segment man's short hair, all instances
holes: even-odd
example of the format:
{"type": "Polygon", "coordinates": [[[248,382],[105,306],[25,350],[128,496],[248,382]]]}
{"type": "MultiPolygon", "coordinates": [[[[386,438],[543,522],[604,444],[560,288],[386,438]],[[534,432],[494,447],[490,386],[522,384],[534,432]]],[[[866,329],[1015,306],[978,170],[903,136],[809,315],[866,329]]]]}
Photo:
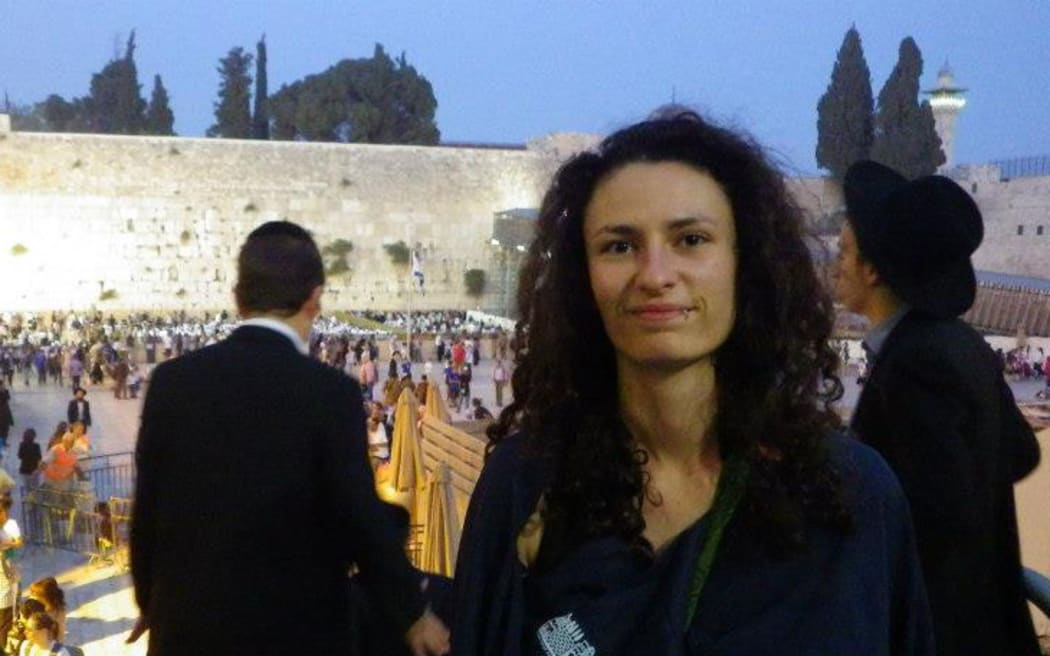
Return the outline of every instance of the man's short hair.
{"type": "Polygon", "coordinates": [[[240,251],[238,258],[238,278],[234,291],[237,304],[241,312],[275,313],[281,316],[291,316],[299,310],[315,288],[325,283],[325,278],[322,258],[312,237],[305,229],[288,221],[271,221],[260,226],[250,233],[240,251]]]}

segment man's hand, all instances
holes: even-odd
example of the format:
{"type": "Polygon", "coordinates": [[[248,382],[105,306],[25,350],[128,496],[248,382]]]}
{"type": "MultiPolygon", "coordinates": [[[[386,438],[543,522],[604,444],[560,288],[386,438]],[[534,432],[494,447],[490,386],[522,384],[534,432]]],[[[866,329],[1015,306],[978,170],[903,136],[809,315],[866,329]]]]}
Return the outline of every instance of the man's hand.
{"type": "Polygon", "coordinates": [[[149,629],[147,617],[140,615],[136,621],[126,641],[126,644],[130,644],[135,642],[149,629]]]}
{"type": "Polygon", "coordinates": [[[450,652],[449,631],[441,620],[428,609],[416,621],[409,629],[406,634],[405,639],[413,656],[441,656],[450,652]]]}

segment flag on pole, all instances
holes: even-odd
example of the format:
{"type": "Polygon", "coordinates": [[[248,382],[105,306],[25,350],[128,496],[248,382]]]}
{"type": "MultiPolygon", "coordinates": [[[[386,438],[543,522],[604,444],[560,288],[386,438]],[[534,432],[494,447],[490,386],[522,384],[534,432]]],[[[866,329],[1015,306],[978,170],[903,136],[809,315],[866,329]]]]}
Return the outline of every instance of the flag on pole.
{"type": "Polygon", "coordinates": [[[412,274],[417,280],[421,289],[424,284],[424,276],[418,252],[413,249],[411,258],[412,262],[412,274]]]}

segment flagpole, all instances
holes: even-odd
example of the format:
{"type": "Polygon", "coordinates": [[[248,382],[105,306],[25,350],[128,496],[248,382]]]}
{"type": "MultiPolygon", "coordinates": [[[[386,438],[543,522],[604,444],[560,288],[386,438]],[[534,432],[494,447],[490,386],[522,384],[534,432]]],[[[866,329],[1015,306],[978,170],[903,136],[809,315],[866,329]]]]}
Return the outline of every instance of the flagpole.
{"type": "Polygon", "coordinates": [[[416,257],[415,246],[412,240],[413,233],[411,221],[408,225],[408,230],[410,253],[410,292],[408,300],[407,334],[406,355],[410,372],[412,359],[411,357],[412,339],[412,315],[415,285],[415,276],[413,270],[415,266],[416,257]]]}

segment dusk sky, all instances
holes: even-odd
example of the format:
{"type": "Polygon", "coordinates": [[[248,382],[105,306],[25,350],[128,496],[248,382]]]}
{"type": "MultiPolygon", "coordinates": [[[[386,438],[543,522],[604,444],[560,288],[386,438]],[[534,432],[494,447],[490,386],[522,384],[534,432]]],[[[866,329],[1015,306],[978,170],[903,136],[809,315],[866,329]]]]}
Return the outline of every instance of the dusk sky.
{"type": "Polygon", "coordinates": [[[645,116],[653,108],[674,98],[747,130],[780,155],[789,170],[815,173],[816,103],[828,84],[837,49],[851,23],[859,29],[876,96],[896,61],[900,39],[912,35],[924,56],[923,89],[933,86],[938,69],[948,60],[969,101],[958,122],[955,162],[976,163],[1016,157],[1050,155],[1050,0],[977,0],[972,2],[800,0],[794,2],[612,1],[567,0],[561,2],[485,1],[377,2],[151,0],[139,2],[0,0],[0,90],[20,105],[37,102],[54,92],[68,99],[88,94],[91,75],[120,53],[130,30],[136,30],[136,60],[144,97],[148,99],[154,74],[160,74],[169,92],[179,136],[202,136],[212,121],[218,85],[217,61],[236,45],[253,53],[259,36],[267,34],[270,92],[346,58],[370,57],[377,41],[395,56],[401,52],[432,84],[438,101],[437,122],[443,141],[519,143],[554,132],[604,133],[645,116]]]}

